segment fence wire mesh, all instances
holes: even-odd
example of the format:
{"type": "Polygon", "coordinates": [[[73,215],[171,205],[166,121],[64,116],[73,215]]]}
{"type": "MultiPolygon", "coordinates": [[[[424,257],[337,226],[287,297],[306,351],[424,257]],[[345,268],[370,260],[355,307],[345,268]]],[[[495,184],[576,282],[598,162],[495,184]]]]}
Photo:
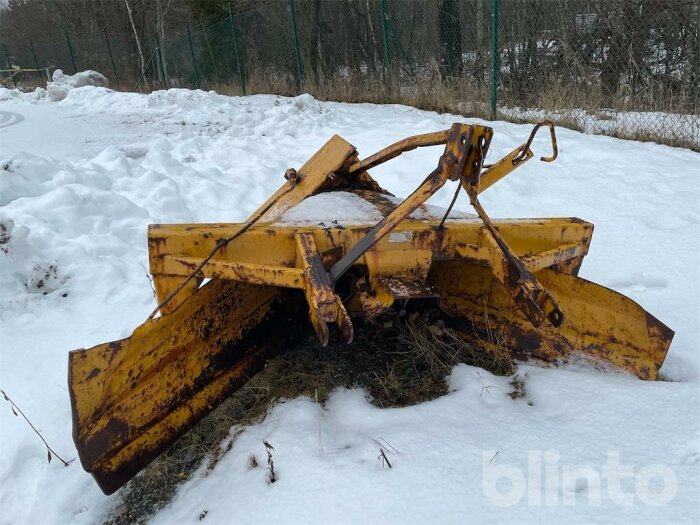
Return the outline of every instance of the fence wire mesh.
{"type": "Polygon", "coordinates": [[[28,85],[46,80],[44,71],[16,72],[20,69],[97,70],[109,77],[112,85],[125,89],[151,89],[167,87],[197,87],[232,94],[269,92],[287,95],[309,92],[321,98],[350,101],[395,102],[471,116],[526,121],[548,118],[573,129],[686,146],[700,151],[700,0],[335,0],[243,0],[220,3],[218,11],[198,26],[172,28],[135,39],[134,34],[113,32],[108,26],[98,31],[67,31],[47,28],[40,42],[5,37],[0,58],[5,84],[28,85]]]}

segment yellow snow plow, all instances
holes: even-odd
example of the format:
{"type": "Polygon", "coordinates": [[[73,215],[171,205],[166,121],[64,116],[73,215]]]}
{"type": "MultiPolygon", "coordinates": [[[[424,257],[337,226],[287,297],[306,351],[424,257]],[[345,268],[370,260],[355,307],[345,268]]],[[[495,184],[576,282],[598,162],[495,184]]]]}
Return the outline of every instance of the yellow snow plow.
{"type": "Polygon", "coordinates": [[[69,389],[72,406],[74,439],[84,468],[92,473],[105,494],[116,491],[227,396],[263,367],[266,359],[312,329],[323,347],[334,337],[350,343],[353,337],[353,319],[372,319],[407,300],[434,301],[467,341],[482,345],[494,344],[492,333],[517,359],[551,363],[578,361],[624,370],[643,379],[656,379],[674,333],[630,298],[576,276],[592,239],[593,225],[577,218],[490,219],[479,200],[479,194],[532,158],[531,142],[540,127],[549,128],[553,152],[540,160],[550,163],[557,155],[555,130],[550,121],[536,125],[527,141],[494,164],[483,164],[493,133],[490,127],[457,123],[444,131],[409,137],[361,161],[354,146],[335,135],[301,168],[287,170],[283,186],[242,224],[150,225],[148,236],[150,267],[159,304],[146,322],[125,339],[69,353],[69,389]],[[406,200],[397,199],[379,186],[368,170],[416,147],[445,145],[437,166],[406,200]],[[343,207],[371,211],[378,220],[328,220],[320,224],[314,213],[329,206],[342,217],[343,207]],[[437,210],[425,201],[450,181],[457,191],[448,210],[437,210]],[[460,191],[464,189],[477,215],[449,215],[460,191]]]}

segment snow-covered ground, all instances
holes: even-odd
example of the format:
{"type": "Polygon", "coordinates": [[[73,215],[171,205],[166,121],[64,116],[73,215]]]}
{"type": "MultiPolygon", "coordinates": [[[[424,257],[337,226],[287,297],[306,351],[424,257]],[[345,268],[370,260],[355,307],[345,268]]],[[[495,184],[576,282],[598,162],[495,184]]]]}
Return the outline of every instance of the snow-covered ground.
{"type": "Polygon", "coordinates": [[[647,135],[658,139],[662,138],[672,144],[680,143],[690,145],[695,149],[700,148],[700,114],[674,113],[651,111],[622,111],[611,109],[602,109],[598,111],[590,111],[579,109],[567,109],[548,111],[530,108],[510,107],[500,107],[499,112],[508,118],[532,121],[547,119],[556,121],[574,122],[586,133],[610,135],[616,134],[625,136],[629,136],[634,133],[638,136],[647,135]]]}
{"type": "MultiPolygon", "coordinates": [[[[547,369],[521,366],[528,375],[526,400],[508,399],[508,380],[462,364],[451,374],[451,394],[420,406],[383,410],[370,406],[362,391],[336,391],[324,406],[303,398],[276,405],[262,423],[246,428],[212,473],[185,482],[171,505],[157,514],[153,523],[592,523],[698,523],[700,508],[700,154],[686,150],[558,130],[560,158],[553,165],[532,161],[483,195],[483,204],[493,217],[579,216],[596,224],[596,233],[580,275],[629,295],[677,332],[662,372],[670,381],[649,382],[583,368],[547,369]],[[250,454],[265,465],[264,439],[273,445],[278,482],[268,485],[264,468],[248,469],[250,454]],[[393,468],[376,459],[382,446],[393,468]]],[[[343,136],[366,155],[406,135],[439,130],[462,118],[393,105],[321,103],[308,96],[230,98],[200,91],[172,90],[143,95],[83,87],[69,90],[62,102],[53,102],[46,96],[0,90],[0,222],[12,234],[0,247],[0,386],[18,404],[57,452],[67,459],[74,457],[66,378],[67,351],[128,336],[154,306],[147,275],[146,226],[154,222],[240,221],[281,184],[286,167],[298,167],[335,132],[343,136]]],[[[48,464],[42,442],[5,402],[0,403],[0,524],[96,524],[119,504],[119,496],[105,497],[76,461],[65,469],[56,459],[48,464]]],[[[405,197],[436,165],[440,147],[415,150],[372,172],[393,193],[405,197]]],[[[525,140],[531,126],[497,122],[489,159],[497,159],[525,140]]],[[[535,141],[535,156],[549,154],[545,133],[535,141]]],[[[429,202],[446,207],[452,195],[448,187],[429,202]]]]}

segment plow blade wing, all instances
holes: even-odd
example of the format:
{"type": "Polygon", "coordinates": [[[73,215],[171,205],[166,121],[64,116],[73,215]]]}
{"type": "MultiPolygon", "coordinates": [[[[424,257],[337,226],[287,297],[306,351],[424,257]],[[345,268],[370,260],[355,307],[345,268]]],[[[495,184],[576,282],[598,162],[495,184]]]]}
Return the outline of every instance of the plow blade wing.
{"type": "Polygon", "coordinates": [[[270,287],[212,279],[172,313],[146,322],[125,339],[71,352],[69,358],[69,389],[73,419],[73,436],[83,467],[92,474],[103,491],[109,495],[123,485],[226,397],[262,368],[266,359],[294,339],[306,327],[304,298],[301,294],[270,287]]]}
{"type": "Polygon", "coordinates": [[[544,269],[535,274],[540,283],[550,292],[564,313],[564,322],[558,329],[546,323],[535,329],[517,307],[502,285],[494,278],[488,268],[453,261],[434,264],[430,281],[441,291],[441,308],[451,315],[469,320],[462,335],[478,344],[503,344],[517,357],[555,362],[582,362],[622,369],[644,379],[656,379],[674,335],[673,331],[630,299],[612,290],[569,274],[544,269]]]}

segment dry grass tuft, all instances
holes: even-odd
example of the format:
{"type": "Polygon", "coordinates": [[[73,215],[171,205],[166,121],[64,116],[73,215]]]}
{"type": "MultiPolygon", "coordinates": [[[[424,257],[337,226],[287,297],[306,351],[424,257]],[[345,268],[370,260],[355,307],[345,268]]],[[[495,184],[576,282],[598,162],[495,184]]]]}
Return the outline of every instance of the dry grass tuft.
{"type": "Polygon", "coordinates": [[[527,378],[527,374],[522,375],[518,374],[515,374],[512,379],[509,383],[512,389],[507,395],[509,397],[514,400],[526,397],[525,382],[527,378]]]}
{"type": "MultiPolygon", "coordinates": [[[[309,93],[319,100],[355,103],[402,104],[422,109],[444,113],[466,114],[479,118],[488,118],[488,86],[463,77],[454,79],[440,79],[437,66],[433,73],[410,82],[398,81],[399,73],[394,71],[385,79],[379,73],[371,74],[361,74],[355,71],[330,76],[317,80],[312,78],[306,79],[300,89],[294,77],[271,71],[263,73],[254,71],[247,80],[247,94],[274,94],[286,96],[294,96],[300,93],[309,93]]],[[[233,82],[216,84],[208,87],[224,95],[237,96],[242,94],[240,84],[233,82]]]]}
{"type": "MultiPolygon", "coordinates": [[[[391,71],[385,79],[380,72],[362,74],[355,71],[340,73],[316,80],[309,78],[299,87],[295,78],[272,70],[254,72],[248,79],[247,94],[272,93],[291,97],[306,92],[320,100],[356,103],[402,104],[426,110],[461,115],[472,118],[490,119],[488,82],[475,77],[442,78],[438,66],[413,79],[409,78],[406,72],[391,71]]],[[[598,86],[591,84],[577,84],[554,78],[520,97],[506,83],[500,87],[499,104],[509,107],[498,111],[497,118],[518,123],[532,123],[546,117],[559,126],[583,132],[594,132],[625,139],[639,140],[699,150],[697,119],[687,115],[679,115],[672,127],[657,124],[653,115],[647,115],[638,108],[630,107],[626,97],[619,97],[612,101],[604,99],[598,86]],[[618,122],[613,122],[601,129],[594,123],[613,120],[606,111],[618,112],[622,115],[629,111],[636,111],[631,118],[618,122]]],[[[661,97],[653,110],[671,113],[694,111],[672,97],[661,97]]],[[[227,95],[241,95],[239,83],[222,83],[206,87],[227,95]]]]}

